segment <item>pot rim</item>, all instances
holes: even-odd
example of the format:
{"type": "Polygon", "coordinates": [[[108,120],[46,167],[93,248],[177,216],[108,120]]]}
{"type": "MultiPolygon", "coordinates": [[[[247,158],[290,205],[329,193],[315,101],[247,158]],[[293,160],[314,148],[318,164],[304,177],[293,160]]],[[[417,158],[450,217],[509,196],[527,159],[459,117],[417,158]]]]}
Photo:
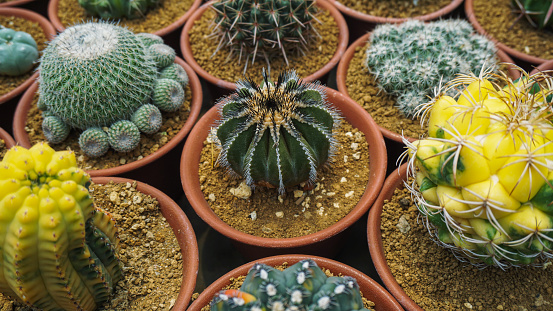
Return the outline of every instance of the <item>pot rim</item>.
{"type": "Polygon", "coordinates": [[[344,117],[347,121],[364,132],[369,146],[370,159],[369,163],[370,177],[362,197],[352,211],[339,221],[327,228],[307,235],[290,238],[269,238],[256,236],[242,232],[230,226],[220,219],[211,209],[200,188],[199,177],[199,169],[200,153],[210,128],[218,117],[220,105],[212,107],[197,123],[186,142],[183,149],[180,166],[181,181],[185,195],[197,214],[208,224],[220,233],[233,240],[254,247],[260,247],[270,249],[286,249],[306,246],[331,238],[349,227],[364,215],[376,198],[385,179],[387,163],[386,147],[382,135],[372,117],[359,105],[339,92],[326,87],[327,101],[343,112],[347,109],[349,117],[344,117]]]}
{"type": "MultiPolygon", "coordinates": [[[[202,0],[194,0],[192,5],[186,12],[186,13],[179,18],[174,22],[166,27],[151,33],[162,37],[174,31],[183,25],[197,8],[201,5],[202,0]]],[[[58,32],[62,32],[66,29],[63,25],[58,15],[59,0],[50,0],[48,7],[48,17],[58,32]]]]}
{"type": "MultiPolygon", "coordinates": [[[[7,149],[8,149],[16,145],[15,141],[7,131],[2,128],[0,128],[0,139],[4,140],[5,145],[7,149]]],[[[1,158],[0,160],[1,162],[1,158]]]]}
{"type": "Polygon", "coordinates": [[[521,52],[512,48],[501,42],[488,33],[482,26],[478,21],[474,13],[473,0],[466,0],[464,5],[465,9],[466,17],[477,31],[479,33],[485,36],[494,42],[498,48],[504,51],[508,54],[516,58],[527,62],[536,65],[542,64],[548,60],[521,52]]]}
{"type": "Polygon", "coordinates": [[[531,75],[543,71],[548,71],[553,70],[553,60],[549,60],[541,64],[535,68],[530,72],[531,75]]]}
{"type": "MultiPolygon", "coordinates": [[[[87,173],[94,177],[99,176],[107,176],[118,175],[132,171],[149,164],[162,157],[175,147],[182,141],[183,141],[193,127],[200,113],[202,104],[203,96],[201,86],[199,79],[190,66],[184,62],[181,58],[177,57],[175,62],[183,67],[189,78],[189,84],[191,91],[190,113],[185,123],[177,135],[156,151],[139,160],[115,167],[105,169],[93,170],[87,170],[87,173]]],[[[38,82],[34,82],[24,94],[18,104],[14,115],[13,130],[15,140],[21,145],[27,148],[31,146],[27,132],[25,130],[25,124],[34,94],[38,91],[38,82]]]]}
{"type": "MultiPolygon", "coordinates": [[[[216,86],[227,90],[234,90],[236,87],[236,83],[221,79],[209,73],[196,62],[190,44],[189,32],[194,25],[195,21],[199,19],[215,0],[211,0],[198,8],[186,23],[181,34],[180,41],[181,50],[184,58],[199,76],[216,86]]],[[[349,36],[349,31],[345,19],[337,9],[326,0],[316,0],[316,4],[323,9],[329,11],[336,22],[339,30],[338,39],[338,45],[336,51],[330,61],[313,73],[302,79],[305,81],[311,81],[318,80],[336,66],[346,49],[348,44],[349,36]]]]}
{"type": "Polygon", "coordinates": [[[5,3],[0,3],[0,7],[9,7],[16,6],[28,3],[35,0],[11,0],[13,1],[3,2],[5,3]]]}
{"type": "Polygon", "coordinates": [[[454,0],[449,4],[443,7],[438,10],[425,15],[421,15],[409,18],[384,17],[371,15],[359,12],[348,7],[341,3],[337,0],[331,0],[334,6],[344,14],[356,19],[369,23],[377,24],[392,23],[401,23],[410,19],[413,19],[427,21],[439,18],[445,15],[450,13],[458,7],[464,0],[454,0]]]}
{"type": "MultiPolygon", "coordinates": [[[[349,98],[351,98],[348,92],[346,82],[349,65],[355,54],[355,48],[364,46],[369,39],[372,32],[368,32],[368,33],[355,40],[347,49],[339,63],[336,74],[337,89],[349,98]]],[[[378,125],[384,137],[399,143],[403,144],[403,140],[404,136],[410,142],[417,140],[417,138],[407,137],[378,125]]],[[[498,48],[496,54],[501,62],[515,64],[508,54],[498,48]]],[[[520,72],[513,66],[509,66],[509,72],[512,77],[520,78],[520,72]]]]}
{"type": "Polygon", "coordinates": [[[178,241],[183,262],[181,287],[172,310],[185,310],[189,303],[195,288],[199,264],[199,252],[195,234],[192,226],[189,220],[179,205],[163,192],[158,189],[137,180],[118,177],[99,177],[92,177],[93,182],[99,184],[106,184],[110,181],[118,183],[136,182],[138,191],[156,198],[160,205],[160,210],[173,230],[173,232],[178,241]]]}
{"type": "MultiPolygon", "coordinates": [[[[39,14],[35,12],[25,9],[7,6],[3,6],[0,3],[0,15],[7,16],[14,16],[22,18],[36,22],[38,22],[48,40],[52,40],[56,34],[56,31],[53,25],[46,18],[39,14]]],[[[26,80],[14,89],[9,92],[5,94],[0,96],[0,104],[4,103],[20,94],[31,86],[34,81],[38,78],[38,71],[33,74],[26,80]]],[[[25,1],[17,4],[22,4],[33,0],[25,1]]]]}
{"type": "Polygon", "coordinates": [[[386,289],[371,278],[354,268],[340,262],[327,258],[316,256],[294,254],[273,256],[249,262],[236,268],[222,276],[205,289],[195,301],[190,306],[189,311],[200,311],[204,306],[208,305],[216,293],[224,287],[230,284],[230,278],[238,276],[246,275],[251,267],[256,263],[263,263],[271,266],[275,266],[287,262],[290,266],[304,259],[313,259],[319,267],[328,269],[335,273],[350,276],[356,279],[365,298],[375,302],[378,311],[383,310],[403,310],[401,306],[386,289]]]}

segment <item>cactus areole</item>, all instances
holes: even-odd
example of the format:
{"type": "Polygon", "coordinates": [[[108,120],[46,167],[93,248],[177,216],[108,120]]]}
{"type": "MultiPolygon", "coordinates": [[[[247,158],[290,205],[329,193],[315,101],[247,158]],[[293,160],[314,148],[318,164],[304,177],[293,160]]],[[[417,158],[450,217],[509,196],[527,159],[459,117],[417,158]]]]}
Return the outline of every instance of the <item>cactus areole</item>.
{"type": "Polygon", "coordinates": [[[117,241],[115,225],[110,216],[94,205],[87,188],[91,178],[82,170],[76,167],[75,153],[68,151],[56,152],[45,143],[39,143],[28,149],[17,146],[9,150],[0,164],[0,259],[0,292],[22,302],[31,307],[43,310],[94,310],[109,298],[121,276],[121,272],[118,260],[115,256],[117,241]]]}
{"type": "Polygon", "coordinates": [[[300,80],[294,71],[280,73],[276,84],[269,80],[267,74],[263,71],[263,82],[260,86],[251,80],[242,80],[238,82],[236,92],[220,100],[222,119],[217,128],[217,136],[221,144],[221,151],[218,162],[240,176],[244,177],[249,185],[256,184],[279,188],[279,192],[284,192],[285,188],[304,182],[313,183],[317,177],[317,169],[327,162],[337,145],[333,133],[339,123],[340,118],[337,112],[326,103],[324,89],[319,83],[306,83],[300,80]]]}

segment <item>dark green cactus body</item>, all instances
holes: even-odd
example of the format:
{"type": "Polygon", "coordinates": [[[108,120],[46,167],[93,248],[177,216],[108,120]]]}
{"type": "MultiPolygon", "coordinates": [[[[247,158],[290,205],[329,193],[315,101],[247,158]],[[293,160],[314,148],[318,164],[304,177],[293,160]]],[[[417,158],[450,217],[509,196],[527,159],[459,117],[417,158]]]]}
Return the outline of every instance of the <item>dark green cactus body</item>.
{"type": "Polygon", "coordinates": [[[31,35],[25,32],[18,31],[0,26],[0,75],[15,76],[21,75],[31,70],[33,65],[37,61],[39,54],[37,44],[31,35]]]}
{"type": "Polygon", "coordinates": [[[549,27],[553,26],[553,0],[512,0],[512,5],[514,8],[515,12],[519,14],[518,18],[525,17],[531,25],[540,29],[545,27],[549,27]]]}
{"type": "Polygon", "coordinates": [[[6,154],[0,166],[0,259],[0,292],[22,301],[29,306],[45,310],[93,310],[109,298],[121,276],[120,266],[115,254],[117,241],[115,224],[107,214],[94,206],[87,187],[91,179],[85,172],[77,168],[74,154],[68,151],[56,152],[46,144],[40,143],[27,150],[21,147],[13,147],[6,154]]]}
{"type": "Polygon", "coordinates": [[[278,270],[263,264],[255,264],[248,274],[240,290],[228,290],[219,292],[214,298],[211,305],[211,310],[216,311],[280,311],[284,310],[295,311],[322,310],[342,311],[365,310],[356,279],[349,277],[329,277],[311,260],[303,260],[282,271],[278,270]]]}
{"type": "Polygon", "coordinates": [[[104,19],[115,19],[126,18],[131,19],[143,17],[149,9],[155,7],[159,2],[159,0],[78,0],[79,4],[86,10],[89,15],[100,17],[104,19]]]}
{"type": "Polygon", "coordinates": [[[218,160],[222,165],[231,169],[237,174],[244,177],[249,185],[258,184],[278,187],[281,192],[287,187],[304,182],[314,183],[317,175],[317,169],[327,162],[336,145],[332,132],[338,126],[339,118],[338,113],[326,104],[324,90],[319,84],[301,82],[294,72],[288,72],[280,75],[276,83],[270,82],[263,72],[264,82],[261,87],[250,80],[238,82],[237,92],[220,100],[222,120],[217,129],[217,135],[223,147],[218,160]]]}

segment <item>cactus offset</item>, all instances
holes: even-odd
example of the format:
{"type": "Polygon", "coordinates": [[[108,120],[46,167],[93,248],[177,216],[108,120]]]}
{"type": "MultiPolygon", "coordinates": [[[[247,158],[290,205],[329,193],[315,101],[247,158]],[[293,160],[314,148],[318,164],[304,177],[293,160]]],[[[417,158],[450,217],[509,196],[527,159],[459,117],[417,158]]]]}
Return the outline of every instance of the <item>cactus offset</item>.
{"type": "Polygon", "coordinates": [[[79,4],[86,10],[87,14],[105,19],[117,19],[126,18],[131,19],[144,17],[148,10],[158,5],[161,0],[78,0],[79,4]]]}
{"type": "Polygon", "coordinates": [[[441,94],[422,110],[423,117],[428,116],[429,137],[412,143],[407,142],[410,157],[409,174],[414,177],[413,183],[407,186],[415,197],[418,208],[426,218],[429,229],[441,244],[477,265],[494,265],[503,268],[527,264],[542,265],[553,258],[553,161],[553,132],[551,103],[553,79],[546,74],[540,73],[530,76],[523,72],[523,77],[515,82],[503,74],[477,77],[465,75],[454,79],[445,87],[459,92],[454,98],[441,94]]]}
{"type": "Polygon", "coordinates": [[[18,31],[0,26],[0,75],[17,76],[21,75],[30,71],[37,60],[39,55],[37,44],[31,35],[25,32],[18,31]]]}
{"type": "Polygon", "coordinates": [[[77,168],[74,154],[69,151],[56,152],[45,143],[38,143],[28,150],[18,146],[9,150],[0,164],[0,181],[2,185],[0,193],[0,242],[3,246],[0,250],[0,291],[4,294],[22,301],[29,306],[45,310],[94,310],[112,294],[116,284],[121,276],[120,266],[115,254],[117,244],[116,229],[110,217],[101,210],[95,207],[87,189],[91,179],[84,171],[77,168]]]}
{"type": "Polygon", "coordinates": [[[317,177],[317,169],[325,164],[337,145],[332,133],[339,124],[339,114],[326,103],[324,89],[317,83],[306,83],[300,80],[294,71],[279,74],[277,83],[270,82],[267,74],[263,71],[263,84],[259,86],[251,80],[238,80],[236,92],[219,100],[221,107],[222,120],[217,128],[217,134],[222,148],[218,162],[245,179],[249,186],[256,184],[277,187],[281,193],[288,187],[304,182],[313,183],[317,177]]]}
{"type": "Polygon", "coordinates": [[[512,0],[511,3],[514,9],[513,10],[518,16],[513,24],[519,21],[523,17],[534,27],[541,29],[545,27],[549,27],[553,26],[553,0],[512,0]]]}

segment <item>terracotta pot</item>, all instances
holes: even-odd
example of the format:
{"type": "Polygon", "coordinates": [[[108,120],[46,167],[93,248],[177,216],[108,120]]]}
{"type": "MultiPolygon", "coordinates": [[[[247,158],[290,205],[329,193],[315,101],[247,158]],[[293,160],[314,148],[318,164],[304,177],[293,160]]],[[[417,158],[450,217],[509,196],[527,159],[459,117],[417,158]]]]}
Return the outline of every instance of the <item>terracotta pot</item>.
{"type": "MultiPolygon", "coordinates": [[[[537,67],[533,69],[530,73],[530,74],[534,74],[540,72],[540,71],[544,71],[553,70],[553,60],[549,60],[549,61],[544,62],[537,67]]],[[[549,73],[550,75],[553,74],[553,73],[549,73]]]]}
{"type": "MultiPolygon", "coordinates": [[[[348,68],[351,61],[355,54],[355,48],[364,46],[369,40],[371,33],[368,33],[358,39],[351,45],[347,49],[338,66],[336,77],[337,86],[339,91],[349,97],[346,81],[348,68]]],[[[380,126],[379,127],[384,137],[401,144],[403,144],[401,134],[389,130],[380,126]]],[[[514,64],[513,60],[504,52],[498,49],[497,55],[501,62],[514,64]]],[[[509,75],[515,79],[520,77],[520,72],[513,67],[509,69],[509,75]]],[[[411,141],[417,140],[415,138],[407,137],[411,141]]]]}
{"type": "Polygon", "coordinates": [[[220,118],[219,106],[212,107],[198,122],[192,131],[184,147],[181,160],[181,179],[183,188],[188,200],[195,211],[209,226],[231,239],[245,258],[252,259],[287,253],[299,253],[320,255],[331,257],[335,255],[343,245],[342,241],[345,237],[344,231],[356,222],[360,217],[364,215],[378,194],[384,180],[386,172],[386,147],[382,136],[376,124],[369,114],[356,103],[339,92],[325,87],[328,102],[340,111],[345,120],[364,133],[369,146],[370,162],[369,169],[371,173],[364,193],[360,200],[351,212],[338,222],[323,230],[308,235],[291,238],[267,238],[250,235],[233,228],[220,219],[211,209],[200,188],[199,175],[199,168],[200,154],[211,126],[220,118]]]}
{"type": "MultiPolygon", "coordinates": [[[[152,33],[160,36],[165,36],[174,31],[183,25],[192,14],[201,4],[202,0],[195,0],[192,5],[184,15],[174,22],[168,26],[152,33]]],[[[48,16],[50,20],[56,29],[56,30],[60,32],[64,31],[66,27],[62,23],[58,15],[59,0],[50,0],[48,7],[48,16]]],[[[47,1],[43,0],[41,1],[47,1]]]]}
{"type": "Polygon", "coordinates": [[[15,140],[11,137],[9,133],[4,130],[5,129],[0,128],[0,139],[3,140],[5,145],[8,149],[16,145],[15,140]]]}
{"type": "MultiPolygon", "coordinates": [[[[177,57],[175,62],[182,66],[188,75],[192,95],[190,107],[190,114],[184,125],[178,134],[155,152],[139,160],[115,167],[111,168],[87,171],[92,177],[101,176],[118,176],[145,181],[154,186],[162,189],[173,198],[178,198],[182,193],[179,183],[179,175],[177,165],[185,138],[192,128],[200,113],[203,100],[201,86],[199,79],[189,65],[185,63],[182,59],[177,57]]],[[[34,83],[25,93],[21,99],[17,107],[14,118],[13,127],[15,140],[21,145],[27,148],[31,147],[28,135],[25,129],[25,125],[34,94],[38,91],[38,83],[34,83]]]]}
{"type": "MultiPolygon", "coordinates": [[[[199,256],[198,247],[195,234],[192,225],[178,204],[161,191],[147,184],[137,181],[137,190],[143,193],[151,196],[157,199],[160,205],[161,212],[173,230],[179,244],[181,251],[183,263],[181,288],[173,307],[172,310],[185,310],[188,305],[194,291],[199,265],[199,256]]],[[[133,183],[135,180],[115,177],[93,177],[92,182],[99,184],[106,184],[112,181],[116,183],[133,183]]]]}
{"type": "MultiPolygon", "coordinates": [[[[189,32],[194,25],[194,22],[199,19],[210,6],[212,1],[201,6],[190,18],[185,25],[182,32],[180,41],[181,49],[184,58],[190,65],[198,75],[212,84],[220,88],[234,91],[237,86],[234,82],[224,80],[214,76],[202,68],[196,61],[192,52],[189,39],[189,32]]],[[[339,61],[347,47],[349,34],[346,22],[340,12],[331,4],[325,0],[317,0],[315,4],[324,10],[328,10],[336,22],[339,29],[337,50],[329,62],[321,68],[317,69],[313,74],[303,78],[304,81],[308,81],[321,80],[339,61]]]]}
{"type": "Polygon", "coordinates": [[[470,22],[477,31],[479,33],[486,36],[491,40],[495,42],[497,47],[505,52],[514,58],[522,60],[531,64],[540,64],[548,60],[527,54],[514,49],[510,47],[499,41],[486,32],[486,31],[478,21],[475,15],[473,5],[473,0],[465,0],[465,10],[466,16],[470,22]]]}
{"type": "MultiPolygon", "coordinates": [[[[1,5],[0,3],[0,15],[7,16],[14,16],[37,22],[43,30],[44,33],[50,41],[56,34],[55,28],[52,25],[45,17],[32,11],[18,8],[13,8],[1,5]]],[[[38,77],[38,72],[35,72],[32,76],[16,88],[9,92],[5,94],[0,96],[0,104],[4,103],[25,91],[38,77]]],[[[14,2],[24,3],[29,1],[11,1],[13,2],[4,3],[4,5],[14,2]]]]}
{"type": "Polygon", "coordinates": [[[28,2],[35,1],[33,0],[11,0],[13,1],[3,2],[5,3],[0,3],[0,7],[7,7],[16,6],[28,3],[28,2]]]}
{"type": "Polygon", "coordinates": [[[372,279],[354,268],[333,260],[321,257],[302,255],[281,255],[266,258],[245,264],[229,272],[221,277],[204,290],[201,294],[190,306],[189,311],[199,311],[205,306],[207,306],[215,295],[226,286],[230,284],[230,279],[246,275],[251,267],[256,263],[263,263],[272,266],[282,265],[286,261],[289,267],[301,260],[311,258],[316,262],[319,267],[328,269],[335,275],[351,276],[357,280],[364,298],[368,299],[375,303],[375,309],[378,311],[384,311],[403,310],[400,305],[385,289],[372,279]]]}

